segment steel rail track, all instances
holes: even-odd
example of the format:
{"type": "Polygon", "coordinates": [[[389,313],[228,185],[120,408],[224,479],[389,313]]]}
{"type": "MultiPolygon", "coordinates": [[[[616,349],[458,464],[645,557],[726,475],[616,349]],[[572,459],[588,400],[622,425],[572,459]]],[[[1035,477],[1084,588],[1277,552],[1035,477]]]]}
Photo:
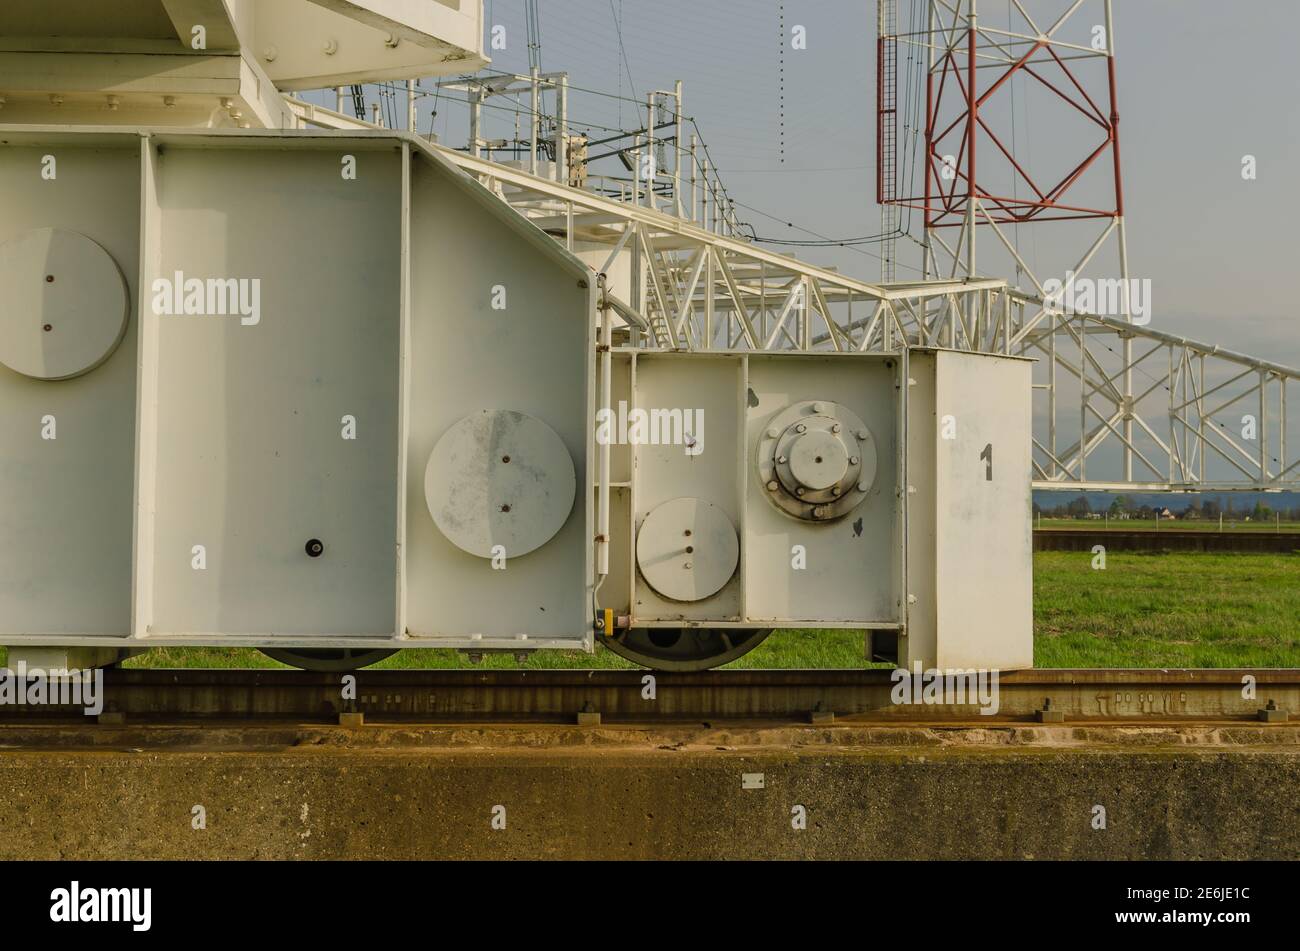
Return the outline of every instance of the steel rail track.
{"type": "Polygon", "coordinates": [[[1102,545],[1109,551],[1174,551],[1272,553],[1289,554],[1300,550],[1300,533],[1294,532],[1188,530],[1171,528],[1162,530],[1104,527],[1083,523],[1082,527],[1033,529],[1034,551],[1073,551],[1090,552],[1094,545],[1102,545]]]}
{"type": "MultiPolygon", "coordinates": [[[[345,697],[345,675],[282,670],[110,669],[103,672],[103,722],[190,719],[228,720],[286,718],[327,721],[358,712],[369,720],[479,721],[556,720],[571,722],[581,712],[586,722],[757,719],[827,722],[846,717],[894,722],[943,720],[1034,721],[1258,720],[1300,723],[1300,669],[1041,669],[999,673],[995,694],[988,679],[983,694],[956,694],[956,682],[925,690],[926,680],[901,684],[892,670],[732,670],[685,674],[636,670],[374,670],[355,673],[355,698],[345,697]]],[[[0,723],[46,722],[60,718],[86,721],[80,706],[0,704],[0,723]]]]}

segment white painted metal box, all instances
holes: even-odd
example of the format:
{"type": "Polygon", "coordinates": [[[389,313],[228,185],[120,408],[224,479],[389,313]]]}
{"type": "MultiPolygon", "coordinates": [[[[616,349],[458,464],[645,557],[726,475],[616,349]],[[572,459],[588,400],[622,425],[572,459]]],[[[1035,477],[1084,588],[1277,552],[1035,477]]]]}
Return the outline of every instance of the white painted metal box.
{"type": "Polygon", "coordinates": [[[603,278],[473,180],[414,139],[392,134],[31,130],[4,133],[0,160],[0,642],[11,646],[208,644],[303,650],[439,646],[472,650],[593,649],[596,639],[653,666],[698,666],[737,657],[777,626],[870,629],[875,652],[928,665],[1023,666],[1032,663],[1029,609],[1029,364],[1023,360],[939,351],[840,354],[638,351],[600,338],[603,278]]]}

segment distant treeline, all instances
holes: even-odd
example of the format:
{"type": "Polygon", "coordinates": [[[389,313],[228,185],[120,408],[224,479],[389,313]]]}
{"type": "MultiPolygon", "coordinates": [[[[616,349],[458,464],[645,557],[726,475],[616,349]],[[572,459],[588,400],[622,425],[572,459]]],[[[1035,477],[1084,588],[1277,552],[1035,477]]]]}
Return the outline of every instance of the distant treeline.
{"type": "Polygon", "coordinates": [[[1034,514],[1050,518],[1084,518],[1094,514],[1115,517],[1123,515],[1136,519],[1151,519],[1167,510],[1179,519],[1202,519],[1218,521],[1222,517],[1226,521],[1271,521],[1279,517],[1285,521],[1300,521],[1300,507],[1284,508],[1273,508],[1260,501],[1238,507],[1230,495],[1223,503],[1214,498],[1194,499],[1189,502],[1174,502],[1167,506],[1137,503],[1123,495],[1113,496],[1108,504],[1095,502],[1081,495],[1069,501],[1050,508],[1034,501],[1033,508],[1034,514]]]}

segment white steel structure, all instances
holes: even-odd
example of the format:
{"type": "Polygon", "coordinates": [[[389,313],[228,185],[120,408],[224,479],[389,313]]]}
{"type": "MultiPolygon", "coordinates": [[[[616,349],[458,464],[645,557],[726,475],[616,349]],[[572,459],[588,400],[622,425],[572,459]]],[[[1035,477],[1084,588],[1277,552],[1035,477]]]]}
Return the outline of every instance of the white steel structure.
{"type": "MultiPolygon", "coordinates": [[[[1102,315],[1054,313],[1048,298],[969,271],[915,282],[866,282],[762,248],[743,237],[735,208],[682,114],[681,86],[647,97],[644,125],[611,153],[626,159],[626,178],[596,176],[590,142],[570,133],[569,82],[563,73],[458,77],[443,84],[474,105],[466,149],[451,149],[278,91],[457,73],[482,63],[481,5],[463,0],[294,0],[295,17],[246,2],[134,0],[107,18],[97,8],[65,3],[86,38],[47,38],[38,6],[19,1],[0,10],[7,49],[0,51],[0,392],[0,425],[15,455],[15,481],[0,507],[11,541],[0,551],[3,642],[30,650],[94,648],[107,654],[161,644],[253,645],[300,665],[364,663],[402,646],[511,651],[593,647],[593,631],[626,656],[657,667],[707,667],[743,654],[775,626],[871,630],[873,654],[928,666],[1025,666],[1032,663],[1030,486],[1285,487],[1298,482],[1285,445],[1285,395],[1300,373],[1102,315]],[[603,438],[598,424],[624,405],[707,417],[676,429],[682,444],[603,438]],[[528,126],[507,143],[484,138],[476,108],[509,95],[528,96],[528,126]],[[1257,395],[1262,436],[1254,451],[1222,433],[1215,414],[1257,395]],[[1068,407],[1063,377],[1078,381],[1078,440],[1057,431],[1068,407]],[[1106,441],[1121,443],[1120,472],[1097,472],[1106,441]],[[1216,453],[1236,466],[1236,482],[1210,470],[1216,453]],[[1031,392],[1044,394],[1051,412],[1031,421],[1031,392]],[[142,56],[177,60],[156,75],[142,56]]],[[[420,91],[407,85],[408,124],[420,91]]]]}

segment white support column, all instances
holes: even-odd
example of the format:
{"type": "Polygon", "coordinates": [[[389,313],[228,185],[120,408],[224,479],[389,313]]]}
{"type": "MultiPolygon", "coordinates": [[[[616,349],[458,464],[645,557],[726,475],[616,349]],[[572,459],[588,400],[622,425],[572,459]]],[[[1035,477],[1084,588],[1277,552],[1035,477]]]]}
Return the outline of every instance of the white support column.
{"type": "Polygon", "coordinates": [[[470,117],[470,140],[469,144],[472,157],[481,158],[480,144],[481,140],[480,126],[481,122],[482,95],[481,87],[475,85],[470,91],[470,117]]]}
{"type": "Polygon", "coordinates": [[[530,72],[530,154],[528,167],[531,174],[537,175],[537,155],[539,131],[539,70],[534,65],[530,72]]]}
{"type": "Polygon", "coordinates": [[[682,81],[678,80],[674,84],[675,112],[674,177],[674,201],[677,217],[684,217],[685,211],[682,196],[682,158],[683,154],[682,81]]]}
{"type": "Polygon", "coordinates": [[[566,185],[570,182],[569,167],[567,99],[568,99],[568,75],[561,75],[556,83],[557,117],[557,129],[555,145],[556,166],[554,179],[561,184],[566,185]]]}
{"type": "Polygon", "coordinates": [[[646,164],[646,206],[655,208],[654,184],[660,170],[656,168],[655,143],[655,111],[656,94],[652,92],[647,95],[646,150],[645,154],[648,158],[646,164]]]}

